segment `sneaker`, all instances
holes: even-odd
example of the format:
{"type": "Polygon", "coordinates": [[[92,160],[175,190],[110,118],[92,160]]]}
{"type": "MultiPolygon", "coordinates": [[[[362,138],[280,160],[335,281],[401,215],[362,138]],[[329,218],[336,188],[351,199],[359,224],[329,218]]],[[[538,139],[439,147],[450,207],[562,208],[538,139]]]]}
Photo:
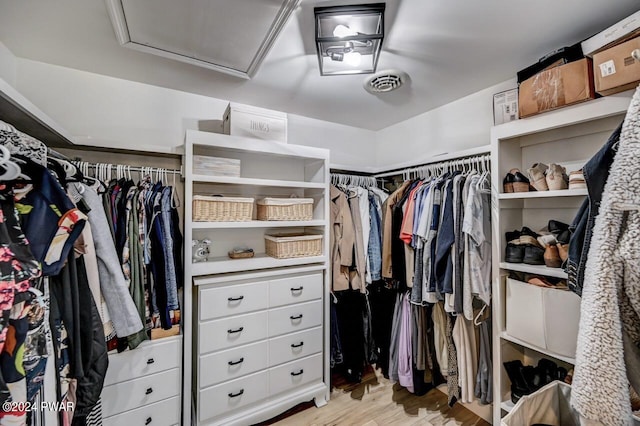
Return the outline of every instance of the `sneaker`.
{"type": "Polygon", "coordinates": [[[546,180],[545,173],[548,167],[546,164],[540,163],[535,163],[528,171],[529,178],[531,182],[533,187],[538,191],[546,191],[549,189],[546,180]]]}
{"type": "Polygon", "coordinates": [[[566,173],[566,169],[559,165],[552,163],[547,171],[546,180],[549,190],[562,190],[568,188],[568,183],[569,179],[566,173]]]}
{"type": "Polygon", "coordinates": [[[569,179],[569,186],[568,184],[569,189],[587,189],[586,183],[584,177],[582,169],[579,170],[570,172],[569,179]]]}

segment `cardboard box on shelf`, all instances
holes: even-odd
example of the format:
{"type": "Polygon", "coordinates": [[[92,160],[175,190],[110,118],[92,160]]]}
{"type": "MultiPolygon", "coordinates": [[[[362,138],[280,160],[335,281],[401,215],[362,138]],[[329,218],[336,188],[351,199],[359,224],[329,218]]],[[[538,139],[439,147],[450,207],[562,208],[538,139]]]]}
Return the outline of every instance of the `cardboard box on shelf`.
{"type": "Polygon", "coordinates": [[[591,60],[587,58],[586,58],[543,71],[522,82],[519,87],[519,104],[520,118],[531,116],[543,112],[586,101],[594,98],[595,94],[593,78],[593,71],[591,60]]]}
{"type": "Polygon", "coordinates": [[[512,89],[494,94],[493,101],[494,125],[498,125],[518,119],[518,89],[512,89]]]}
{"type": "Polygon", "coordinates": [[[636,87],[640,81],[640,36],[595,54],[593,60],[595,83],[596,92],[602,95],[609,95],[631,89],[636,87]]]}

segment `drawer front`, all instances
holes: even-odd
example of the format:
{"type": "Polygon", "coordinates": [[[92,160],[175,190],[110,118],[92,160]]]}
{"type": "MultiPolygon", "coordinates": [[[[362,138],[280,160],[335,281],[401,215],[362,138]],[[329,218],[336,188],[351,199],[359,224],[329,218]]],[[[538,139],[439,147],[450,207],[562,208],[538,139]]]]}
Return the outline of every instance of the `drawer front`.
{"type": "Polygon", "coordinates": [[[112,355],[109,355],[109,365],[105,379],[104,386],[108,386],[113,384],[180,367],[181,363],[181,340],[173,340],[168,342],[145,342],[134,350],[112,355]]]}
{"type": "Polygon", "coordinates": [[[322,327],[319,327],[286,335],[269,340],[269,362],[271,366],[275,366],[287,362],[321,352],[323,347],[323,340],[322,327]]]}
{"type": "Polygon", "coordinates": [[[261,342],[210,354],[205,356],[201,356],[199,362],[199,385],[200,389],[210,386],[229,380],[267,369],[269,367],[266,354],[268,354],[269,344],[266,340],[261,342]]]}
{"type": "Polygon", "coordinates": [[[323,315],[322,306],[322,300],[310,302],[269,310],[269,336],[276,336],[302,330],[316,326],[321,324],[323,315]]]}
{"type": "Polygon", "coordinates": [[[246,344],[264,339],[268,336],[268,321],[269,317],[267,311],[257,313],[244,315],[215,320],[199,324],[199,332],[198,336],[199,348],[199,354],[202,355],[211,352],[225,349],[246,344]]]}
{"type": "Polygon", "coordinates": [[[102,409],[104,417],[112,416],[169,398],[180,394],[181,382],[179,373],[181,369],[175,369],[129,381],[123,382],[110,386],[104,388],[102,392],[102,409]]]}
{"type": "Polygon", "coordinates": [[[154,403],[140,408],[129,411],[113,416],[104,418],[102,421],[103,426],[119,426],[123,425],[140,426],[171,426],[180,422],[180,397],[173,397],[173,398],[154,403]]]}
{"type": "Polygon", "coordinates": [[[322,379],[323,375],[322,360],[322,354],[318,354],[309,357],[276,367],[269,369],[269,377],[270,395],[274,396],[280,393],[285,392],[311,382],[322,379]]]}
{"type": "Polygon", "coordinates": [[[200,390],[198,405],[199,412],[198,416],[200,421],[219,416],[236,409],[267,398],[268,394],[269,376],[267,370],[238,379],[200,390]]]}
{"type": "Polygon", "coordinates": [[[233,285],[210,288],[200,290],[199,299],[199,317],[201,321],[211,319],[219,318],[232,315],[236,315],[268,308],[268,303],[269,285],[268,281],[263,281],[254,283],[233,285]]]}
{"type": "Polygon", "coordinates": [[[323,283],[322,272],[312,274],[294,277],[290,277],[271,280],[269,294],[270,307],[274,307],[303,302],[322,298],[323,283]]]}

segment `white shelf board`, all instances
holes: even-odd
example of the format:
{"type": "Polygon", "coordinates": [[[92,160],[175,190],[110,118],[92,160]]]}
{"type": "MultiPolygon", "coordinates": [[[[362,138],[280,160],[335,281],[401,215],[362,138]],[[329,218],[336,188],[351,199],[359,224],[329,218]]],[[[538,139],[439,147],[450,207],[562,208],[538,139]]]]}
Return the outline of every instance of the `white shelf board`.
{"type": "Polygon", "coordinates": [[[515,405],[510,398],[509,400],[502,401],[500,405],[501,409],[507,412],[508,414],[513,409],[515,405]]]}
{"type": "Polygon", "coordinates": [[[325,189],[325,183],[308,182],[301,181],[279,180],[270,179],[248,178],[236,177],[220,176],[192,175],[193,182],[212,183],[247,185],[269,187],[282,187],[305,188],[312,188],[325,189]]]}
{"type": "Polygon", "coordinates": [[[570,197],[585,196],[588,194],[587,189],[574,189],[572,190],[569,189],[565,190],[541,191],[522,192],[508,193],[501,193],[497,196],[500,200],[519,199],[549,198],[562,197],[570,197]]]}
{"type": "Polygon", "coordinates": [[[323,220],[297,221],[265,221],[253,220],[251,221],[217,222],[192,222],[192,227],[194,230],[199,229],[214,229],[259,228],[272,228],[295,227],[325,226],[326,222],[323,220]]]}
{"type": "Polygon", "coordinates": [[[550,268],[544,265],[530,265],[522,263],[514,263],[500,262],[500,268],[509,270],[522,272],[540,275],[566,279],[568,276],[566,272],[561,268],[550,268]]]}
{"type": "Polygon", "coordinates": [[[633,91],[628,91],[612,95],[556,110],[547,112],[536,116],[517,120],[492,127],[491,132],[491,140],[497,140],[523,136],[535,133],[559,128],[587,122],[620,114],[625,114],[629,106],[633,91]]]}
{"type": "Polygon", "coordinates": [[[330,153],[328,149],[289,144],[275,141],[264,140],[246,137],[228,135],[216,133],[191,130],[187,130],[187,139],[193,142],[194,147],[199,145],[219,149],[224,149],[239,152],[246,152],[275,155],[279,156],[315,159],[328,161],[330,153]]]}
{"type": "Polygon", "coordinates": [[[227,257],[217,257],[205,262],[194,263],[191,265],[192,275],[197,276],[254,270],[318,263],[323,263],[327,261],[327,256],[317,256],[283,259],[276,259],[264,254],[256,254],[253,258],[243,259],[231,259],[227,257]]]}
{"type": "Polygon", "coordinates": [[[503,332],[499,335],[502,339],[533,350],[537,352],[541,353],[545,355],[565,362],[570,364],[575,365],[575,358],[565,356],[554,353],[543,348],[537,347],[537,346],[509,335],[505,332],[503,332]]]}

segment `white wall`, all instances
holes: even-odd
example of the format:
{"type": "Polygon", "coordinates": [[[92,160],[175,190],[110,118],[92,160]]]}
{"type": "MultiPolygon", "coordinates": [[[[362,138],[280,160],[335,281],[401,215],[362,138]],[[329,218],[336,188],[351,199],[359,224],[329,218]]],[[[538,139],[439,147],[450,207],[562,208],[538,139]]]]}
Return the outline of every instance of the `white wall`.
{"type": "Polygon", "coordinates": [[[10,50],[0,41],[0,78],[4,79],[7,83],[15,87],[16,81],[16,58],[10,50]]]}
{"type": "Polygon", "coordinates": [[[516,87],[516,82],[515,78],[475,93],[381,130],[377,134],[377,164],[390,169],[415,164],[419,164],[424,160],[439,154],[451,153],[490,144],[490,129],[493,125],[493,94],[498,92],[516,87]]]}
{"type": "MultiPolygon", "coordinates": [[[[211,131],[218,128],[228,101],[125,80],[24,59],[17,57],[17,89],[24,95],[73,135],[78,143],[87,145],[152,150],[160,149],[172,153],[183,144],[186,129],[197,129],[211,131]]],[[[288,139],[292,143],[331,149],[331,163],[342,164],[355,169],[370,165],[375,162],[375,132],[290,114],[288,139]]]]}

